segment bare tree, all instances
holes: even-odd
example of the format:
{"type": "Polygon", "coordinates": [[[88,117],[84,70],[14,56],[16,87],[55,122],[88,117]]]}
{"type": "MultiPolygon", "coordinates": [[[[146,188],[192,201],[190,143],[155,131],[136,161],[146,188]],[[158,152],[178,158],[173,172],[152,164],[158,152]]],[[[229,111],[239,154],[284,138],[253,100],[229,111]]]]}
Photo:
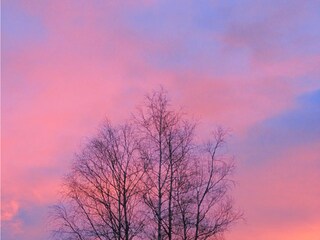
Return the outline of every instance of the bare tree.
{"type": "Polygon", "coordinates": [[[130,240],[128,239],[186,240],[215,239],[220,236],[241,216],[233,207],[233,203],[228,191],[233,183],[229,178],[234,167],[232,159],[224,157],[225,132],[219,127],[212,135],[212,140],[203,145],[197,144],[194,137],[196,124],[187,120],[181,112],[173,110],[168,99],[165,91],[162,89],[147,96],[145,103],[134,116],[130,123],[117,127],[112,127],[108,122],[76,158],[71,171],[65,180],[62,202],[54,207],[57,238],[86,240],[97,239],[103,240],[107,239],[130,240]]]}
{"type": "Polygon", "coordinates": [[[134,132],[132,126],[128,124],[115,128],[108,123],[105,123],[98,136],[92,139],[81,154],[77,155],[72,167],[71,171],[65,179],[65,184],[63,190],[64,201],[61,204],[54,206],[54,215],[57,228],[55,236],[62,237],[66,239],[122,239],[129,240],[140,234],[143,228],[143,215],[139,213],[139,195],[141,191],[139,184],[144,172],[144,167],[139,160],[139,144],[134,132]]]}
{"type": "Polygon", "coordinates": [[[201,152],[194,165],[195,171],[193,185],[195,200],[192,204],[194,213],[192,214],[194,219],[190,221],[194,223],[191,227],[191,231],[193,235],[192,239],[196,240],[201,239],[209,239],[218,236],[227,230],[231,223],[240,218],[241,214],[233,209],[233,205],[232,200],[229,195],[228,191],[233,182],[228,178],[234,168],[233,161],[228,158],[224,160],[224,156],[219,154],[225,142],[225,137],[226,133],[223,129],[219,128],[213,132],[213,141],[209,141],[201,152]]]}
{"type": "Polygon", "coordinates": [[[153,239],[173,239],[174,235],[173,225],[175,206],[173,193],[177,174],[179,169],[186,163],[188,155],[192,147],[192,139],[195,125],[185,121],[180,113],[169,109],[169,103],[164,90],[161,90],[146,97],[146,103],[144,108],[140,108],[139,114],[135,118],[141,138],[141,142],[143,146],[141,155],[144,157],[144,160],[149,167],[146,172],[144,200],[152,215],[151,219],[156,223],[156,229],[151,228],[151,233],[149,237],[153,239]],[[157,235],[153,235],[156,231],[157,235]]]}

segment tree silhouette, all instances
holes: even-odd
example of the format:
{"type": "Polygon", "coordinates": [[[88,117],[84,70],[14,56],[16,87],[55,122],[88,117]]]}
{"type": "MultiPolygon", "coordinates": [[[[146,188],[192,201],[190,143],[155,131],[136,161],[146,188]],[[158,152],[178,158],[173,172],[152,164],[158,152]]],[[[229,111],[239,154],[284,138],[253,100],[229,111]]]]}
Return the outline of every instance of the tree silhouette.
{"type": "Polygon", "coordinates": [[[188,240],[213,239],[221,236],[242,214],[234,210],[232,199],[228,194],[233,182],[229,178],[234,167],[232,159],[224,157],[222,150],[225,143],[225,131],[219,128],[213,132],[212,139],[205,144],[198,144],[195,140],[195,130],[196,124],[188,120],[178,111],[172,110],[165,91],[162,89],[153,93],[145,98],[145,104],[139,108],[132,119],[126,124],[114,127],[107,121],[99,132],[75,158],[71,170],[64,180],[61,202],[53,207],[52,215],[54,228],[54,238],[89,240],[122,239],[126,240],[133,239],[179,239],[188,240]]]}
{"type": "Polygon", "coordinates": [[[139,197],[141,190],[139,185],[145,172],[144,167],[139,160],[139,144],[135,136],[133,127],[128,124],[114,128],[107,121],[101,129],[97,137],[93,138],[88,144],[81,154],[77,155],[70,172],[64,180],[63,192],[64,202],[54,206],[54,217],[57,228],[54,235],[66,239],[132,239],[140,233],[143,229],[143,222],[144,218],[139,209],[140,202],[139,197]]]}

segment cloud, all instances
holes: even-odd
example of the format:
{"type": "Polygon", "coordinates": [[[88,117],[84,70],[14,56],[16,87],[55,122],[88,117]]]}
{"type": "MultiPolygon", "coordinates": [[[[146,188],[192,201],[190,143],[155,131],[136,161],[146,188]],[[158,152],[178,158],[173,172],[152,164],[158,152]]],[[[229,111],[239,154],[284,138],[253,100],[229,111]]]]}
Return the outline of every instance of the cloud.
{"type": "Polygon", "coordinates": [[[247,160],[247,164],[264,164],[270,159],[290,149],[304,145],[312,144],[316,142],[320,142],[320,127],[319,123],[320,121],[319,90],[317,90],[302,95],[302,96],[297,97],[295,107],[273,117],[271,117],[251,126],[247,131],[246,138],[240,140],[244,142],[241,145],[242,151],[245,151],[249,153],[247,160]]]}
{"type": "Polygon", "coordinates": [[[318,116],[319,102],[319,90],[298,97],[296,101],[296,107],[279,115],[263,121],[257,124],[250,129],[247,136],[237,139],[233,144],[238,159],[237,184],[236,193],[238,205],[244,208],[246,223],[242,223],[242,227],[236,228],[230,235],[230,239],[245,239],[246,233],[258,239],[305,239],[316,240],[319,232],[318,224],[320,219],[316,213],[320,211],[318,182],[320,181],[320,155],[317,150],[320,146],[319,132],[320,128],[318,116]]]}
{"type": "Polygon", "coordinates": [[[3,202],[1,208],[2,208],[1,213],[1,221],[9,221],[13,219],[15,217],[19,210],[19,203],[17,201],[13,200],[9,201],[3,202]]]}
{"type": "Polygon", "coordinates": [[[50,231],[49,224],[49,220],[46,214],[48,210],[48,206],[37,203],[32,202],[28,202],[28,203],[21,206],[15,217],[9,221],[2,221],[2,237],[9,240],[20,239],[46,239],[49,235],[50,231]]]}
{"type": "MultiPolygon", "coordinates": [[[[260,240],[272,238],[276,240],[285,239],[305,239],[316,240],[319,232],[319,218],[316,213],[320,211],[320,205],[318,200],[320,196],[318,185],[320,173],[320,167],[319,163],[320,155],[314,150],[320,148],[320,141],[309,144],[303,144],[290,148],[283,149],[282,153],[269,159],[262,165],[253,165],[245,167],[240,162],[238,167],[236,195],[238,205],[241,206],[245,213],[245,222],[241,223],[228,235],[230,239],[249,239],[248,235],[260,240]]],[[[264,152],[260,151],[260,155],[264,157],[264,152]]]]}
{"type": "MultiPolygon", "coordinates": [[[[3,144],[3,194],[8,205],[5,216],[18,229],[32,229],[31,239],[41,239],[38,224],[43,215],[35,214],[36,221],[27,226],[23,215],[16,214],[22,209],[31,217],[37,206],[51,204],[57,197],[55,193],[72,157],[87,137],[94,134],[100,122],[107,116],[115,123],[123,121],[141,100],[144,94],[161,85],[167,88],[174,105],[182,105],[187,112],[202,120],[204,131],[214,124],[221,124],[233,129],[238,147],[230,146],[238,152],[241,161],[239,180],[241,190],[237,195],[248,210],[250,222],[261,223],[257,236],[272,226],[258,221],[264,214],[269,221],[289,217],[294,208],[301,209],[304,201],[312,205],[304,212],[309,216],[313,215],[308,211],[316,208],[313,202],[315,195],[309,188],[304,188],[310,199],[299,198],[288,207],[279,199],[269,198],[274,194],[288,200],[302,194],[301,186],[290,193],[284,190],[297,184],[294,177],[297,170],[313,185],[316,172],[314,162],[303,163],[304,156],[314,160],[318,137],[318,103],[319,75],[319,38],[317,4],[295,1],[291,4],[271,3],[261,5],[248,0],[240,4],[228,2],[174,2],[136,1],[132,3],[101,1],[21,1],[12,0],[3,2],[4,11],[2,104],[3,144]],[[264,200],[262,204],[246,203],[248,192],[256,202],[264,200]],[[266,193],[261,195],[260,186],[267,186],[266,193]],[[291,169],[291,163],[298,164],[291,169]],[[279,184],[278,188],[273,188],[275,183],[279,184]],[[288,169],[282,176],[283,169],[288,169]],[[275,162],[278,169],[274,170],[275,162]]],[[[7,239],[26,239],[21,235],[13,238],[7,230],[7,239]]],[[[295,216],[304,217],[300,211],[295,216]]],[[[42,214],[47,210],[41,207],[42,214]]]]}

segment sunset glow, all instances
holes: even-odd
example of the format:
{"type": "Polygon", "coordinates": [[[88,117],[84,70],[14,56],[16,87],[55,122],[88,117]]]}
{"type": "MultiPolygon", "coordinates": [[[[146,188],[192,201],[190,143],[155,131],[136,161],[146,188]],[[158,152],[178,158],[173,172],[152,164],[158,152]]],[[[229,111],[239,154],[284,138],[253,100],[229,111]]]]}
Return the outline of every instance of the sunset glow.
{"type": "Polygon", "coordinates": [[[48,215],[49,207],[57,201],[62,178],[66,173],[75,154],[90,136],[94,135],[102,121],[107,118],[113,123],[122,123],[142,102],[145,94],[162,86],[166,89],[174,107],[181,108],[192,118],[199,120],[199,136],[206,136],[217,125],[231,130],[228,142],[228,152],[235,156],[236,168],[234,176],[236,186],[232,193],[236,207],[244,212],[244,220],[235,224],[225,236],[227,240],[320,240],[320,19],[320,1],[162,1],[144,0],[132,1],[72,0],[68,1],[30,0],[2,0],[2,160],[1,171],[2,178],[1,215],[3,240],[46,240],[50,234],[48,215]]]}

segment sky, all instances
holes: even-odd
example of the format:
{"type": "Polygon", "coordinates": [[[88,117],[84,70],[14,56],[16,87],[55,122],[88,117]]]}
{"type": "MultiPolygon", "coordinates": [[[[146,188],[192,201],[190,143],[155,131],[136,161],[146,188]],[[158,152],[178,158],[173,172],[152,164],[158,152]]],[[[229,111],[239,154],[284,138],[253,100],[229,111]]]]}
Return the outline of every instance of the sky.
{"type": "Polygon", "coordinates": [[[79,150],[87,138],[94,135],[102,121],[107,118],[116,124],[124,121],[142,100],[145,94],[162,86],[167,90],[173,105],[181,107],[191,116],[199,120],[199,133],[204,134],[218,125],[231,130],[228,151],[235,156],[237,168],[233,177],[237,184],[233,194],[236,207],[243,211],[245,219],[233,226],[225,236],[227,240],[320,240],[320,234],[320,2],[315,0],[221,1],[171,1],[139,0],[135,1],[71,0],[66,1],[34,0],[3,0],[1,8],[2,45],[1,126],[2,141],[1,184],[1,216],[3,240],[41,240],[49,238],[48,208],[57,201],[62,177],[66,173],[75,153],[79,150]]]}

